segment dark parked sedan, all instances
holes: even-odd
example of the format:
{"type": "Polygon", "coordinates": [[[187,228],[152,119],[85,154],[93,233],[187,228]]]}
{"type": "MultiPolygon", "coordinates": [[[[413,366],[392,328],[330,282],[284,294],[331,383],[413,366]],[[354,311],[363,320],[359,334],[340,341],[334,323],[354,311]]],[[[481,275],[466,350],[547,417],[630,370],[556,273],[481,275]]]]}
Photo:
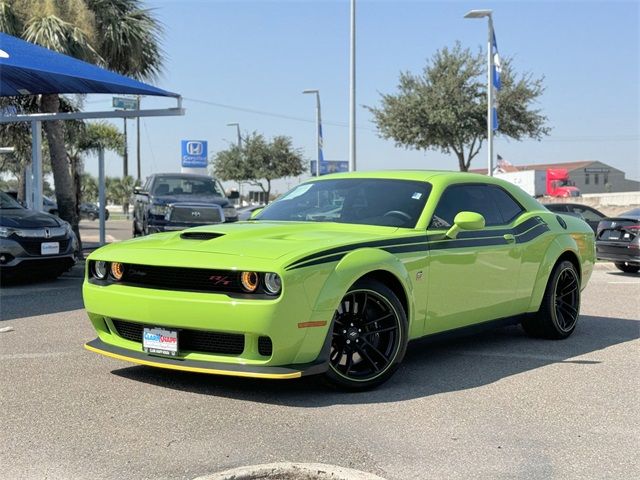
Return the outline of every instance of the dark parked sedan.
{"type": "MultiPolygon", "coordinates": [[[[99,218],[99,208],[96,204],[86,202],[79,205],[80,219],[88,219],[94,221],[99,218]]],[[[105,220],[109,220],[109,210],[105,208],[105,220]]]]}
{"type": "Polygon", "coordinates": [[[24,208],[16,201],[7,194],[0,192],[0,278],[5,279],[20,276],[27,277],[31,275],[38,278],[55,278],[72,267],[76,260],[77,240],[68,223],[53,215],[24,208]]]}
{"type": "Polygon", "coordinates": [[[637,273],[640,269],[640,208],[635,208],[616,217],[606,218],[599,223],[596,238],[597,258],[614,262],[616,267],[623,272],[632,273],[637,273]]]}
{"type": "Polygon", "coordinates": [[[585,205],[572,203],[553,203],[549,204],[544,204],[546,208],[554,212],[578,216],[588,223],[590,225],[594,232],[597,232],[597,228],[600,221],[607,217],[606,215],[594,208],[585,205]]]}

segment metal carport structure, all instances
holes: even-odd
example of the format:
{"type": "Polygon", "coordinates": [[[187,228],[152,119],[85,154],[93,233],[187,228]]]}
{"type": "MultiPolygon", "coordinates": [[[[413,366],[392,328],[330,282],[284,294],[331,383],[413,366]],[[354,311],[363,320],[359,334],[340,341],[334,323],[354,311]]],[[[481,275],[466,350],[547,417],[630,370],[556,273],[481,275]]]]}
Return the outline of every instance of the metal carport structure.
{"type": "MultiPolygon", "coordinates": [[[[158,109],[60,113],[48,113],[26,114],[8,111],[0,112],[0,123],[30,122],[32,134],[32,153],[31,174],[34,183],[33,194],[30,204],[33,209],[42,210],[42,122],[46,121],[80,119],[129,118],[185,115],[180,95],[172,93],[71,57],[47,49],[0,32],[0,96],[6,97],[10,96],[52,94],[122,94],[143,95],[176,98],[176,108],[158,109]]],[[[105,198],[104,151],[99,151],[100,244],[105,244],[105,198]]]]}

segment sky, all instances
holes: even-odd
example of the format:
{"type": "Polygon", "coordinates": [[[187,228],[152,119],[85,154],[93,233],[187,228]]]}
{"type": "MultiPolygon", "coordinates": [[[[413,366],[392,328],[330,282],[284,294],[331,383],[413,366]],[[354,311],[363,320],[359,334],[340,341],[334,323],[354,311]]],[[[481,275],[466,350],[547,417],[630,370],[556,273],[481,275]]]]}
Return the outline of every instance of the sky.
{"type": "MultiPolygon", "coordinates": [[[[498,135],[495,140],[495,152],[514,164],[599,160],[627,172],[627,178],[640,179],[640,2],[516,1],[495,2],[356,0],[357,170],[407,168],[457,170],[457,158],[435,151],[407,150],[379,137],[366,106],[379,106],[381,93],[395,93],[401,70],[419,74],[436,51],[457,41],[477,52],[486,45],[487,21],[462,18],[471,9],[492,8],[500,56],[512,58],[516,72],[544,76],[546,89],[536,106],[550,119],[551,135],[541,140],[513,141],[498,135]]],[[[309,160],[315,159],[315,97],[301,94],[303,89],[319,89],[322,106],[325,160],[347,160],[349,144],[349,1],[157,1],[146,2],[164,26],[163,48],[166,54],[163,73],[153,84],[184,96],[185,117],[148,118],[141,121],[142,175],[180,170],[180,143],[182,139],[208,140],[210,155],[236,142],[236,130],[226,124],[238,121],[244,134],[256,131],[266,136],[289,135],[309,160]]],[[[88,96],[87,110],[111,109],[111,96],[88,96]]],[[[114,155],[107,155],[107,175],[121,176],[122,160],[114,155]]],[[[135,122],[129,122],[130,171],[135,172],[135,122]]],[[[142,108],[172,107],[176,103],[170,100],[145,97],[142,108]]],[[[471,168],[486,167],[487,152],[483,149],[471,164],[471,168]]],[[[277,182],[275,189],[282,192],[300,182],[297,178],[277,182]]],[[[86,171],[97,174],[97,158],[87,160],[86,171]]]]}

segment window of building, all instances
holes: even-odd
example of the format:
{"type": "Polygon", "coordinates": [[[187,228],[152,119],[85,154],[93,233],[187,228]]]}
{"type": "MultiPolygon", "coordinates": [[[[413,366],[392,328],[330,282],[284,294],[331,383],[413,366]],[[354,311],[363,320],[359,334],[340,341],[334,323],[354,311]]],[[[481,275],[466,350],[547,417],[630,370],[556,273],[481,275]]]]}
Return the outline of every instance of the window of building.
{"type": "Polygon", "coordinates": [[[589,173],[585,173],[585,183],[586,185],[590,184],[590,175],[589,173]]]}
{"type": "Polygon", "coordinates": [[[595,173],[597,174],[594,174],[594,184],[599,184],[599,174],[595,173]]]}

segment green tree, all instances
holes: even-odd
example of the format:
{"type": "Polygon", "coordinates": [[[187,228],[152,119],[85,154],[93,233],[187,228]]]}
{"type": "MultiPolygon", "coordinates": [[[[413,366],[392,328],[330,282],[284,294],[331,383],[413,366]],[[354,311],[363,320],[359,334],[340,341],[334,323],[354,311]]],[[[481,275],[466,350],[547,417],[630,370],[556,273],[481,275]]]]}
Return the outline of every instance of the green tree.
{"type": "Polygon", "coordinates": [[[134,187],[140,184],[131,176],[126,176],[121,178],[115,177],[107,177],[105,180],[107,201],[116,204],[122,205],[123,209],[123,213],[128,213],[130,201],[134,191],[134,187]]]}
{"type": "MultiPolygon", "coordinates": [[[[143,8],[140,0],[67,0],[63,2],[51,0],[0,0],[0,30],[53,50],[104,66],[111,70],[143,80],[149,80],[156,76],[162,65],[162,53],[159,42],[161,28],[151,11],[143,8]]],[[[69,156],[65,147],[65,130],[62,121],[44,122],[46,135],[49,146],[57,200],[60,216],[70,222],[79,237],[76,187],[69,156]]],[[[52,94],[41,95],[40,108],[41,112],[54,113],[60,111],[60,96],[52,94]]]]}
{"type": "MultiPolygon", "coordinates": [[[[398,92],[391,94],[382,94],[380,107],[365,107],[372,113],[381,138],[394,140],[397,146],[422,150],[437,150],[448,154],[452,152],[457,156],[460,171],[467,171],[473,158],[478,154],[487,136],[486,54],[475,54],[457,44],[451,49],[446,47],[438,51],[427,64],[420,76],[405,71],[400,74],[398,92]]],[[[533,106],[544,90],[542,78],[535,78],[528,73],[516,77],[510,59],[502,59],[501,88],[497,95],[499,128],[495,135],[520,140],[527,137],[539,140],[551,130],[546,126],[547,118],[533,106]]]]}
{"type": "Polygon", "coordinates": [[[80,197],[82,202],[90,202],[95,203],[98,199],[98,182],[95,177],[88,173],[84,173],[80,175],[80,197]]]}
{"type": "Polygon", "coordinates": [[[242,140],[242,148],[235,145],[228,149],[216,153],[213,160],[213,172],[216,177],[225,181],[245,182],[258,187],[265,193],[268,203],[270,196],[272,181],[281,178],[301,175],[305,170],[304,162],[301,150],[293,147],[291,138],[284,136],[277,136],[268,142],[263,135],[254,132],[242,140]]]}

